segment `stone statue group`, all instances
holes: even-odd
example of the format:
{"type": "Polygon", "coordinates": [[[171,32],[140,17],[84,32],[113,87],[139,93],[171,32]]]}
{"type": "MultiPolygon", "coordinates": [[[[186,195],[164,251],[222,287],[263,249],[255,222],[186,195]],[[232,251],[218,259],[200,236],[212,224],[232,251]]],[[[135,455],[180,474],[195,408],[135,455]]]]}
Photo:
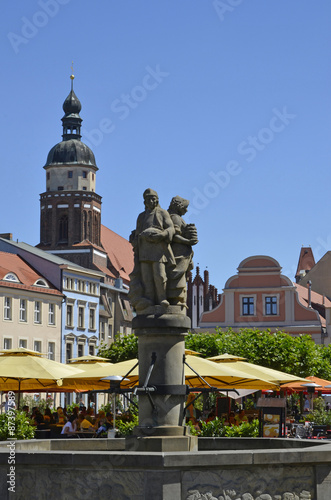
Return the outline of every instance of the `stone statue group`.
{"type": "Polygon", "coordinates": [[[166,308],[170,305],[177,305],[186,307],[186,285],[188,272],[194,267],[192,261],[193,255],[192,246],[198,242],[195,224],[187,224],[182,217],[187,212],[189,201],[177,196],[172,198],[168,211],[163,209],[159,205],[159,200],[157,192],[151,189],[146,189],[143,194],[145,209],[137,218],[136,228],[131,234],[130,239],[134,252],[134,268],[130,276],[130,292],[129,297],[132,305],[139,315],[153,306],[159,305],[166,308]]]}

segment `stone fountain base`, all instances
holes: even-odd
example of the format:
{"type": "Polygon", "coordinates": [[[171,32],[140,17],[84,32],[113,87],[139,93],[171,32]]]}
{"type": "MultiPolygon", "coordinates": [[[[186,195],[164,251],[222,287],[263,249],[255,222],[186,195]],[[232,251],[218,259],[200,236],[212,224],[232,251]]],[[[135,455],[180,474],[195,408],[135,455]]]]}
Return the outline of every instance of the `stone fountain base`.
{"type": "MultiPolygon", "coordinates": [[[[181,500],[331,500],[331,442],[325,441],[254,438],[199,438],[199,452],[152,452],[146,453],[125,451],[125,439],[72,439],[15,441],[15,485],[15,498],[20,499],[30,498],[56,500],[95,498],[99,500],[181,500]]],[[[0,499],[5,500],[13,497],[8,491],[9,455],[8,441],[0,444],[0,499]]]]}

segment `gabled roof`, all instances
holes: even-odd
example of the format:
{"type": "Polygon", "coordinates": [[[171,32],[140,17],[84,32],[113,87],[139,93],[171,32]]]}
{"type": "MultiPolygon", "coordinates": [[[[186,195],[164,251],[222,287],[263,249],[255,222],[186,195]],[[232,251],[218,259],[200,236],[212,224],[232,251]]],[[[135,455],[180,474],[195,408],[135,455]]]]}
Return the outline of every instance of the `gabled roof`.
{"type": "Polygon", "coordinates": [[[101,224],[101,244],[107,253],[111,267],[113,267],[116,274],[126,282],[129,283],[130,279],[128,275],[132,272],[134,263],[134,258],[132,246],[130,242],[105,226],[101,224]]]}
{"type": "Polygon", "coordinates": [[[296,273],[296,277],[301,277],[303,276],[315,266],[315,261],[313,253],[311,247],[302,247],[300,253],[297,269],[296,273]]]}
{"type": "Polygon", "coordinates": [[[62,295],[60,291],[55,288],[52,284],[33,268],[28,264],[18,255],[5,252],[0,252],[0,286],[4,287],[22,289],[40,292],[41,293],[62,295]],[[8,273],[14,273],[20,282],[12,281],[8,281],[4,279],[8,273]],[[37,280],[41,280],[47,283],[48,287],[40,286],[36,285],[37,280]]]}
{"type": "Polygon", "coordinates": [[[93,270],[81,266],[68,260],[63,258],[59,255],[52,254],[52,251],[46,251],[23,242],[17,242],[3,238],[0,238],[1,248],[10,251],[9,248],[12,247],[14,252],[19,253],[19,250],[22,250],[45,260],[52,263],[62,267],[63,268],[68,268],[74,271],[93,274],[93,270]]]}

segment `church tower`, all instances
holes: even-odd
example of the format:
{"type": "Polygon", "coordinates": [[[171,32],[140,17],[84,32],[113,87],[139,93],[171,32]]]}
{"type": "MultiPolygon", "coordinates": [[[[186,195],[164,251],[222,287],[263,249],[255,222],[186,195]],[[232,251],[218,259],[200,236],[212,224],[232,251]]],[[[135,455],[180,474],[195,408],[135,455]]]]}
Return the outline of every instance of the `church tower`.
{"type": "MultiPolygon", "coordinates": [[[[46,191],[40,195],[40,243],[38,247],[56,254],[61,254],[73,262],[78,260],[74,258],[75,248],[79,254],[77,246],[93,246],[100,247],[101,229],[101,197],[95,193],[97,168],[94,155],[90,148],[81,141],[81,126],[82,120],[80,116],[81,104],[73,89],[74,75],[71,75],[71,90],[63,104],[64,115],[62,119],[63,129],[62,141],[57,144],[50,150],[44,167],[46,174],[46,191]]],[[[80,262],[83,266],[90,267],[88,262],[80,262]]]]}

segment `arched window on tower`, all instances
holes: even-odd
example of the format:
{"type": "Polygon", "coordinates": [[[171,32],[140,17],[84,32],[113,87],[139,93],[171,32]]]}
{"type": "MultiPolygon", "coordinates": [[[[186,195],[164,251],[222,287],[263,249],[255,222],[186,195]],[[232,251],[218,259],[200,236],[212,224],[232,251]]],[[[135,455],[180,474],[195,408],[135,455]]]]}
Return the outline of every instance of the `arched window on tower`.
{"type": "Polygon", "coordinates": [[[87,239],[90,241],[92,241],[92,214],[90,210],[88,213],[87,234],[87,239]]]}
{"type": "Polygon", "coordinates": [[[85,210],[83,213],[83,238],[82,238],[83,240],[87,239],[87,215],[85,210]]]}
{"type": "Polygon", "coordinates": [[[59,221],[59,243],[67,243],[68,241],[68,217],[69,216],[65,215],[61,217],[59,221]]]}
{"type": "Polygon", "coordinates": [[[94,243],[98,245],[99,245],[99,240],[98,223],[98,215],[96,214],[94,214],[94,218],[93,231],[94,243]]]}

